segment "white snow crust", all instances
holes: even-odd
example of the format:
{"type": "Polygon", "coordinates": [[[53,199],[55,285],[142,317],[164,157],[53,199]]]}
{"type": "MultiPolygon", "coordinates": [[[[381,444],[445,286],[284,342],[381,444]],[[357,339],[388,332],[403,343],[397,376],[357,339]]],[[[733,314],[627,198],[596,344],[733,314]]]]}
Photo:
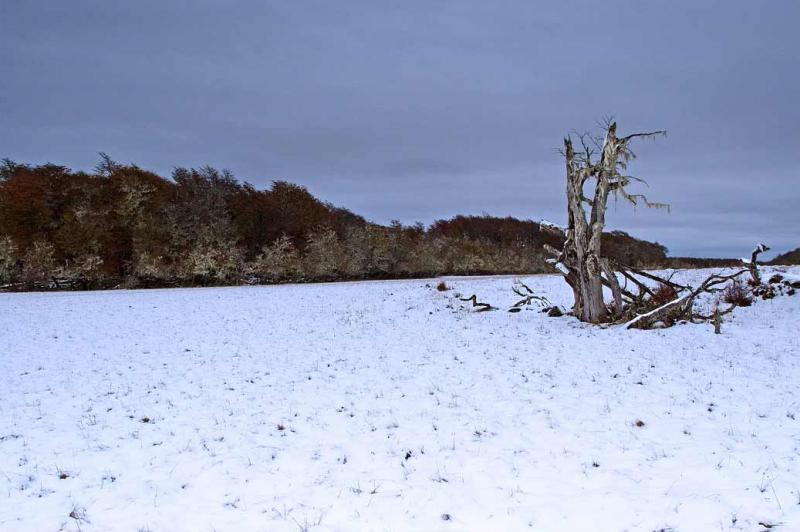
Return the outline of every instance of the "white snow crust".
{"type": "MultiPolygon", "coordinates": [[[[227,288],[55,293],[0,294],[0,531],[298,531],[404,530],[675,531],[748,530],[800,530],[800,294],[761,301],[725,317],[720,336],[707,324],[648,331],[585,325],[570,317],[550,318],[534,307],[513,315],[504,311],[476,313],[456,293],[507,308],[515,301],[511,277],[445,279],[452,290],[438,293],[435,280],[421,280],[227,288]]],[[[558,274],[522,278],[537,293],[567,308],[572,294],[558,274]]],[[[709,273],[696,270],[675,277],[691,281],[709,273]]]]}

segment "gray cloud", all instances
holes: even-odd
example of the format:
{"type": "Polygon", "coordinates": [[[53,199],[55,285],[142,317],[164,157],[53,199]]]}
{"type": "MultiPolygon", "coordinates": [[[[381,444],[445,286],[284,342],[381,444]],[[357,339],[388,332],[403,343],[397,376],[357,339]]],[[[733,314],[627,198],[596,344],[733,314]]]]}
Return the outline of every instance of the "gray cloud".
{"type": "Polygon", "coordinates": [[[757,240],[767,240],[776,250],[797,247],[800,218],[795,207],[800,197],[794,152],[800,138],[800,74],[794,66],[800,47],[795,31],[800,5],[793,0],[760,3],[739,1],[661,2],[357,2],[284,2],[140,1],[134,2],[9,0],[0,9],[0,151],[0,155],[31,162],[52,161],[83,169],[94,166],[97,151],[165,173],[174,165],[228,167],[240,177],[262,187],[275,178],[306,184],[316,195],[380,221],[428,222],[462,212],[563,220],[563,169],[556,151],[565,132],[593,127],[605,114],[615,114],[623,131],[667,128],[669,138],[641,145],[634,171],[649,179],[648,195],[673,204],[672,213],[633,211],[622,205],[611,213],[611,225],[666,244],[674,254],[741,255],[757,240]]]}

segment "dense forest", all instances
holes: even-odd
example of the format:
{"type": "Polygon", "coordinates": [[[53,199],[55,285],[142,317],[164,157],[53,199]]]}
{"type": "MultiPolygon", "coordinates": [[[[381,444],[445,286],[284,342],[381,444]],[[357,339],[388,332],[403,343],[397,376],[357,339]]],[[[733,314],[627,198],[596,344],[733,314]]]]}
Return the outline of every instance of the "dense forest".
{"type": "MultiPolygon", "coordinates": [[[[239,284],[433,276],[444,274],[472,274],[552,272],[542,250],[543,244],[560,245],[561,235],[529,220],[462,215],[430,225],[375,224],[350,211],[318,200],[303,187],[279,180],[263,191],[239,181],[229,172],[207,167],[196,169],[176,168],[169,179],[133,165],[118,164],[103,154],[99,165],[89,173],[51,164],[35,166],[4,160],[0,168],[0,285],[6,289],[135,287],[239,284]]],[[[666,247],[637,239],[621,231],[604,234],[604,253],[632,266],[645,267],[665,265],[666,247]]]]}

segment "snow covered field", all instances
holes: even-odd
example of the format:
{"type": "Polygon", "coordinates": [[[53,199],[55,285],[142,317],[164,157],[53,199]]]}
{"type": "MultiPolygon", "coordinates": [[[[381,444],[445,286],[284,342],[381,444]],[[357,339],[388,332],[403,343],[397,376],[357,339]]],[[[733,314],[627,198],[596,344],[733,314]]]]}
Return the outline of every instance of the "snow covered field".
{"type": "MultiPolygon", "coordinates": [[[[453,296],[456,291],[506,308],[518,298],[511,293],[512,278],[447,279],[453,290],[438,293],[430,280],[204,289],[62,293],[0,294],[0,531],[299,531],[399,530],[680,531],[745,530],[800,530],[800,295],[761,301],[728,317],[718,337],[708,325],[681,325],[668,330],[638,331],[586,326],[569,317],[549,318],[537,311],[475,313],[453,296]]],[[[572,297],[558,276],[527,277],[528,285],[564,307],[572,297]]]]}

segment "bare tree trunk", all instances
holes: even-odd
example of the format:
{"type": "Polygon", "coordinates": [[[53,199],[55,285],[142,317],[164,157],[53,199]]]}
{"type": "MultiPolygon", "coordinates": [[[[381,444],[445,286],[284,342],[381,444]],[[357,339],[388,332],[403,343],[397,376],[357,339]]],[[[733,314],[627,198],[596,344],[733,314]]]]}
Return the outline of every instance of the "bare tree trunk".
{"type": "Polygon", "coordinates": [[[626,162],[634,156],[627,145],[632,138],[656,136],[665,132],[639,133],[620,138],[616,137],[616,123],[610,122],[603,142],[599,161],[592,162],[593,149],[586,143],[585,136],[581,136],[582,152],[576,153],[570,137],[564,139],[564,154],[566,166],[566,185],[568,224],[566,229],[564,246],[553,261],[574,292],[573,314],[583,321],[593,323],[605,322],[621,316],[624,311],[623,292],[609,263],[602,255],[601,243],[605,222],[605,214],[610,193],[619,194],[635,205],[639,198],[649,206],[661,207],[662,205],[649,203],[642,195],[629,195],[625,189],[633,177],[621,174],[626,162]],[[584,194],[584,186],[589,178],[595,180],[593,197],[590,201],[584,194]],[[603,295],[604,284],[612,290],[613,304],[610,310],[606,305],[603,295]],[[589,218],[583,204],[587,204],[592,208],[589,218]]]}
{"type": "Polygon", "coordinates": [[[759,286],[761,283],[760,272],[759,274],[757,259],[759,254],[768,250],[771,249],[764,244],[760,243],[752,252],[751,257],[749,264],[749,269],[753,286],[759,286]]]}
{"type": "Polygon", "coordinates": [[[576,162],[571,140],[565,138],[565,154],[567,170],[567,194],[569,223],[564,248],[566,264],[575,274],[568,276],[568,282],[572,287],[576,297],[573,311],[582,321],[597,323],[605,320],[607,312],[603,299],[602,282],[600,278],[601,273],[599,259],[600,246],[599,239],[594,239],[588,223],[583,205],[584,201],[583,186],[588,175],[576,162]]]}

